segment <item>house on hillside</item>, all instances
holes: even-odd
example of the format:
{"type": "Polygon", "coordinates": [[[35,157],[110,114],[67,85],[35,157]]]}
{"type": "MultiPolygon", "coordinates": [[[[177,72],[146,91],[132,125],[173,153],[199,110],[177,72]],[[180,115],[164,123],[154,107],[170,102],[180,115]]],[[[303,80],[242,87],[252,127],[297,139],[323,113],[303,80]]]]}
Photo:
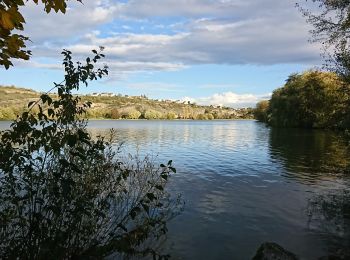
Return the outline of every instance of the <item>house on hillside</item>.
{"type": "Polygon", "coordinates": [[[100,96],[105,97],[112,97],[117,96],[113,93],[101,93],[100,96]]]}

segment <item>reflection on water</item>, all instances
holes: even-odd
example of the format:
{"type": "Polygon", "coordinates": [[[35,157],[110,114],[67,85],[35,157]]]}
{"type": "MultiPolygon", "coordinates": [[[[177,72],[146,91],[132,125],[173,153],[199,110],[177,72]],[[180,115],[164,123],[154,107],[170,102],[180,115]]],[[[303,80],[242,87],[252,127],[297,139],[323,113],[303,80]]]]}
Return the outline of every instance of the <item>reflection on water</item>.
{"type": "Polygon", "coordinates": [[[340,135],[333,132],[319,130],[283,129],[273,128],[270,133],[270,151],[271,157],[281,162],[288,172],[287,171],[286,177],[297,179],[301,179],[302,183],[308,181],[312,183],[329,178],[333,179],[337,178],[335,173],[342,173],[345,169],[349,167],[349,161],[348,159],[350,154],[348,142],[345,138],[340,135]]]}
{"type": "Polygon", "coordinates": [[[170,185],[171,190],[182,193],[186,203],[185,211],[170,223],[168,237],[163,249],[171,254],[173,259],[250,259],[260,244],[267,241],[276,242],[304,259],[316,259],[322,256],[335,253],[349,244],[349,198],[344,195],[349,186],[349,180],[339,172],[335,173],[335,167],[343,169],[349,166],[349,154],[346,141],[340,136],[330,132],[290,129],[271,129],[254,121],[93,121],[88,125],[94,134],[106,132],[110,128],[117,128],[117,140],[124,143],[124,152],[158,155],[159,163],[172,159],[178,172],[171,180],[170,185]]]}
{"type": "Polygon", "coordinates": [[[349,259],[350,257],[350,187],[350,183],[346,183],[342,189],[336,190],[331,190],[317,194],[312,198],[310,199],[308,208],[309,218],[308,227],[310,230],[321,231],[320,234],[327,242],[328,250],[331,254],[345,256],[349,259]]]}

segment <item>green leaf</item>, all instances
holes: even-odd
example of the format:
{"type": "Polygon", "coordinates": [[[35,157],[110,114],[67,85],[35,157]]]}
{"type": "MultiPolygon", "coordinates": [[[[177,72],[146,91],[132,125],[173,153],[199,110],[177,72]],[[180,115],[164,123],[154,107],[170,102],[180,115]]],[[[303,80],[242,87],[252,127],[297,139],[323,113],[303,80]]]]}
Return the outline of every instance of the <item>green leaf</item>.
{"type": "Polygon", "coordinates": [[[156,187],[155,185],[156,189],[163,191],[164,189],[165,188],[161,185],[156,185],[156,187]]]}
{"type": "Polygon", "coordinates": [[[67,144],[71,147],[75,146],[77,142],[77,136],[75,135],[67,135],[66,138],[67,144]]]}
{"type": "Polygon", "coordinates": [[[54,116],[55,114],[54,110],[52,109],[48,109],[48,115],[50,116],[54,116]]]}
{"type": "Polygon", "coordinates": [[[147,193],[146,195],[148,199],[152,201],[156,199],[156,196],[152,193],[147,193]]]}
{"type": "Polygon", "coordinates": [[[142,206],[147,213],[148,215],[149,213],[149,205],[148,205],[144,203],[142,203],[142,206]]]}

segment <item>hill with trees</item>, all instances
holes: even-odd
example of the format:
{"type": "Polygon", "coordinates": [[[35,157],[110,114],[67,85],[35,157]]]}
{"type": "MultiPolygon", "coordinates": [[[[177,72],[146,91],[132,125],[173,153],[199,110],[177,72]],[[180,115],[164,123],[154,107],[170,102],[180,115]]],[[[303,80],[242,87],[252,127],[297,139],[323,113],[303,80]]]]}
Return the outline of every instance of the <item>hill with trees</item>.
{"type": "MultiPolygon", "coordinates": [[[[90,101],[92,105],[91,109],[87,110],[86,117],[92,119],[146,119],[150,120],[161,119],[165,119],[169,120],[178,119],[209,120],[216,119],[253,119],[253,109],[249,108],[233,109],[233,108],[217,106],[202,106],[194,103],[169,100],[158,100],[150,99],[143,95],[137,96],[117,95],[110,93],[94,93],[94,94],[80,96],[84,102],[90,101]]],[[[16,115],[20,114],[27,109],[26,103],[37,100],[42,94],[31,89],[19,88],[12,86],[0,86],[0,120],[11,120],[16,118],[16,115]]],[[[55,94],[51,97],[55,100],[55,94]]]]}

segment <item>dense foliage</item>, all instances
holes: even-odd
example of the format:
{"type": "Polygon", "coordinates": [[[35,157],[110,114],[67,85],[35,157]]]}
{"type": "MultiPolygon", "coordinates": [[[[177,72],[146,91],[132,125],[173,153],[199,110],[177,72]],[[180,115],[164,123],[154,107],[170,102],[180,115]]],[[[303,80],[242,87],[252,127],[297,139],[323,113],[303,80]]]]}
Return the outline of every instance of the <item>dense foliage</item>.
{"type": "Polygon", "coordinates": [[[288,127],[317,128],[349,128],[348,104],[349,98],[347,85],[341,81],[335,73],[314,71],[308,71],[301,74],[294,74],[289,77],[284,87],[275,90],[266,108],[267,103],[258,103],[256,110],[256,115],[258,120],[266,122],[273,126],[288,127]]]}
{"type": "Polygon", "coordinates": [[[267,115],[267,111],[269,107],[269,101],[265,100],[262,100],[256,104],[256,108],[254,110],[254,117],[259,121],[263,122],[267,122],[268,120],[267,115]]]}
{"type": "Polygon", "coordinates": [[[95,63],[104,55],[94,50],[94,57],[86,59],[85,65],[81,63],[73,64],[70,51],[64,51],[65,80],[59,84],[54,83],[57,90],[57,99],[53,99],[47,94],[42,94],[39,100],[28,104],[28,109],[13,122],[10,129],[0,133],[0,259],[56,259],[79,258],[102,258],[111,254],[134,255],[152,255],[156,258],[168,258],[157,253],[149,243],[152,239],[156,240],[166,232],[166,222],[180,210],[179,200],[173,200],[165,190],[165,186],[170,173],[175,171],[170,160],[167,165],[155,166],[150,159],[140,160],[132,157],[127,161],[121,159],[118,155],[111,138],[99,136],[95,139],[91,137],[86,128],[87,123],[82,117],[91,104],[82,102],[78,96],[72,95],[72,90],[76,90],[90,81],[107,75],[107,67],[95,69],[95,63]],[[33,112],[36,106],[38,112],[33,112]]]}
{"type": "MultiPolygon", "coordinates": [[[[20,31],[23,31],[24,29],[25,20],[20,11],[19,8],[25,5],[27,1],[23,0],[2,0],[0,3],[0,66],[3,66],[7,69],[13,65],[11,59],[22,59],[26,60],[30,58],[31,52],[25,49],[26,47],[25,42],[30,39],[25,36],[17,33],[20,31]]],[[[60,12],[65,13],[67,6],[66,4],[67,0],[33,0],[34,3],[43,2],[45,12],[49,13],[52,9],[56,12],[60,12]]],[[[81,0],[77,0],[77,1],[81,2],[81,0]]]]}

